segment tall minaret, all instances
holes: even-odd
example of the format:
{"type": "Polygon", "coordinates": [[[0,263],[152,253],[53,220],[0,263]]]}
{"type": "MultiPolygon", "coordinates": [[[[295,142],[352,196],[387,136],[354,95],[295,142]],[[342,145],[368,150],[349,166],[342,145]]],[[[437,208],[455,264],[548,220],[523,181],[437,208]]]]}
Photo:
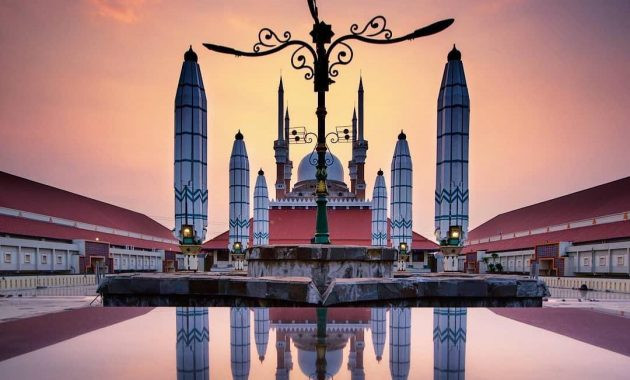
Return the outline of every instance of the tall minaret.
{"type": "Polygon", "coordinates": [[[405,134],[401,131],[398,137],[391,165],[391,189],[390,193],[391,241],[393,248],[398,248],[400,243],[406,243],[408,248],[408,252],[410,252],[412,243],[412,162],[408,145],[405,134]]]}
{"type": "Polygon", "coordinates": [[[358,107],[359,111],[358,120],[358,135],[357,139],[353,144],[353,160],[356,166],[356,191],[355,193],[358,199],[365,199],[365,192],[366,188],[364,167],[367,155],[368,145],[368,141],[364,139],[364,92],[362,78],[360,80],[358,92],[358,107]]]}
{"type": "Polygon", "coordinates": [[[434,308],[434,327],[433,331],[434,353],[434,380],[449,380],[454,379],[461,380],[465,379],[465,355],[467,323],[467,308],[434,308]]]}
{"type": "Polygon", "coordinates": [[[448,55],[448,60],[445,67],[438,99],[437,136],[436,183],[435,198],[435,232],[437,240],[443,245],[447,242],[450,228],[455,226],[461,229],[459,241],[461,247],[467,237],[469,200],[468,177],[469,133],[469,123],[470,105],[468,91],[460,52],[454,46],[448,55]]]}
{"type": "Polygon", "coordinates": [[[372,246],[387,246],[387,193],[385,181],[382,170],[379,170],[375,181],[372,198],[372,243],[371,241],[372,246]]]}
{"type": "Polygon", "coordinates": [[[351,185],[350,190],[352,193],[356,194],[357,167],[355,159],[356,155],[356,147],[355,149],[357,138],[357,122],[356,109],[357,108],[353,109],[352,124],[352,158],[348,163],[350,182],[351,185]]]}
{"type": "Polygon", "coordinates": [[[176,341],[177,361],[176,363],[178,380],[186,380],[209,379],[209,349],[208,308],[196,307],[176,307],[176,341]]]}
{"type": "Polygon", "coordinates": [[[387,308],[371,308],[371,319],[370,321],[372,337],[373,346],[376,358],[379,363],[382,358],[386,336],[386,316],[387,308]]]}
{"type": "Polygon", "coordinates": [[[175,135],[174,159],[175,225],[175,236],[181,240],[180,232],[184,224],[191,225],[194,230],[195,242],[199,244],[205,240],[207,225],[208,201],[207,178],[207,103],[204,87],[196,53],[190,48],[184,55],[184,62],[181,70],[175,100],[175,113],[174,117],[175,135]]]}
{"type": "Polygon", "coordinates": [[[292,162],[290,159],[290,148],[289,139],[290,121],[288,105],[287,105],[284,122],[284,130],[286,146],[286,160],[284,166],[284,179],[285,191],[286,193],[290,192],[291,188],[292,167],[292,162]]]}
{"type": "Polygon", "coordinates": [[[269,337],[270,322],[269,317],[269,308],[264,308],[254,308],[254,320],[255,324],[254,329],[254,334],[257,352],[261,362],[264,360],[266,353],[269,337]]]}
{"type": "Polygon", "coordinates": [[[280,199],[284,198],[289,189],[286,188],[285,179],[285,166],[288,160],[288,140],[286,140],[286,134],[283,121],[284,111],[284,91],[282,77],[280,80],[278,91],[278,135],[277,140],[274,141],[274,147],[276,163],[276,180],[275,184],[276,194],[276,199],[280,199]]]}
{"type": "MultiPolygon", "coordinates": [[[[234,251],[234,243],[239,242],[241,245],[241,250],[243,254],[248,246],[249,234],[249,207],[250,193],[249,164],[248,157],[242,133],[239,130],[235,137],[229,163],[229,236],[228,249],[232,253],[240,254],[234,251]]],[[[239,266],[244,263],[237,261],[236,269],[240,270],[244,269],[239,266]]]]}
{"type": "Polygon", "coordinates": [[[389,331],[390,339],[390,372],[392,380],[407,380],[410,369],[410,361],[411,315],[410,308],[403,308],[393,307],[390,311],[390,327],[389,331]]]}
{"type": "Polygon", "coordinates": [[[250,320],[249,309],[245,307],[234,307],[230,309],[230,337],[231,359],[231,364],[232,376],[234,380],[245,380],[249,378],[250,364],[250,320]]]}
{"type": "Polygon", "coordinates": [[[253,245],[269,245],[269,201],[267,185],[263,170],[259,169],[254,191],[254,208],[253,245]]]}

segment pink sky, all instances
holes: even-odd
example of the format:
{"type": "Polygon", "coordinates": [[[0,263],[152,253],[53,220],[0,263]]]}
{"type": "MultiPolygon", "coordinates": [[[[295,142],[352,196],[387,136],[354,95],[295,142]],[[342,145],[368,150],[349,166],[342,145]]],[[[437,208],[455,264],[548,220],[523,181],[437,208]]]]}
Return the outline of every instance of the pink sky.
{"type": "MultiPolygon", "coordinates": [[[[173,101],[184,52],[191,43],[198,54],[208,97],[210,218],[208,238],[227,229],[227,169],[233,136],[238,128],[244,133],[254,180],[255,171],[261,166],[268,174],[268,184],[276,181],[272,144],[275,136],[277,79],[282,71],[293,125],[315,126],[315,96],[309,83],[289,65],[289,53],[255,59],[223,57],[203,49],[200,43],[213,42],[250,50],[261,27],[268,26],[279,32],[290,30],[295,38],[307,38],[311,23],[304,1],[86,1],[5,1],[0,2],[0,169],[147,214],[172,229],[173,209],[173,101]]],[[[626,1],[390,1],[319,1],[320,14],[340,36],[354,23],[362,25],[373,16],[383,13],[396,36],[437,20],[453,17],[456,24],[438,35],[395,46],[354,45],[355,60],[344,68],[328,96],[328,126],[349,124],[360,71],[364,79],[366,95],[366,137],[370,143],[366,168],[369,196],[376,171],[383,167],[389,184],[389,167],[397,133],[403,128],[407,134],[414,163],[414,231],[433,237],[435,170],[436,101],[446,55],[454,43],[461,49],[471,98],[470,177],[470,220],[473,227],[502,212],[629,175],[630,45],[628,41],[630,4],[626,1]]],[[[331,146],[344,163],[351,157],[349,145],[331,146]]],[[[291,151],[295,167],[308,148],[301,146],[291,151]]]]}

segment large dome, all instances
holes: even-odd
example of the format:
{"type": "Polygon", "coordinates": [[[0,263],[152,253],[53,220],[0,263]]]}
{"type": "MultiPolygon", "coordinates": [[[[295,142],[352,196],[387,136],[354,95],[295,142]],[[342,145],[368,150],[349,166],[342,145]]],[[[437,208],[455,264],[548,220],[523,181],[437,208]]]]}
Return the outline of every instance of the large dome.
{"type": "MultiPolygon", "coordinates": [[[[310,161],[316,162],[317,158],[316,153],[308,153],[300,162],[298,168],[297,180],[298,182],[310,180],[316,180],[316,168],[310,161]]],[[[340,160],[328,150],[326,153],[326,158],[329,163],[332,159],[332,165],[327,167],[327,179],[342,182],[344,181],[344,171],[340,160]]]]}
{"type": "MultiPolygon", "coordinates": [[[[303,374],[309,378],[315,378],[317,373],[317,354],[314,350],[298,349],[298,364],[303,374]]],[[[325,354],[326,362],[326,372],[329,376],[333,376],[337,374],[341,368],[343,360],[343,349],[338,349],[332,350],[328,349],[325,354]]]]}

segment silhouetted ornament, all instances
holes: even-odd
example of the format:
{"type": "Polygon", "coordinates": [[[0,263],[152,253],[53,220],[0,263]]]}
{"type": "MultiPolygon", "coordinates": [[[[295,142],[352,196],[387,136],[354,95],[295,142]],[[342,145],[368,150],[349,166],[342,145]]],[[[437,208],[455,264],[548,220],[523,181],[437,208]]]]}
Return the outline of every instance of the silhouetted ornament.
{"type": "Polygon", "coordinates": [[[378,170],[377,175],[382,176],[384,174],[382,170],[383,169],[379,169],[379,172],[378,170]]]}
{"type": "Polygon", "coordinates": [[[406,135],[401,129],[401,133],[398,135],[398,139],[401,140],[406,140],[406,135]]]}
{"type": "Polygon", "coordinates": [[[450,61],[461,60],[461,52],[457,49],[456,48],[454,43],[453,48],[449,53],[447,57],[448,61],[450,61]]]}
{"type": "Polygon", "coordinates": [[[264,175],[264,172],[261,168],[258,172],[258,175],[264,175]]]}
{"type": "Polygon", "coordinates": [[[235,136],[235,139],[238,140],[243,140],[243,135],[240,131],[240,129],[235,136]]]}
{"type": "Polygon", "coordinates": [[[192,46],[190,45],[188,52],[187,50],[184,56],[185,61],[190,61],[197,62],[198,58],[196,53],[192,50],[192,46]]]}

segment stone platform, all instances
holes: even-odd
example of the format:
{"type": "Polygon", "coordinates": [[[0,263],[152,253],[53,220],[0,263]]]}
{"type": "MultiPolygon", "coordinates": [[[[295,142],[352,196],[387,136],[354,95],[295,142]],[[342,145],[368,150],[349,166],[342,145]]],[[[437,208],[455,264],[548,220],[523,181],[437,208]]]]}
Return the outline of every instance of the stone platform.
{"type": "Polygon", "coordinates": [[[97,291],[102,295],[104,306],[296,306],[327,306],[332,307],[375,306],[480,307],[541,307],[543,298],[550,295],[542,281],[520,276],[499,276],[455,274],[427,274],[404,278],[334,278],[324,292],[320,292],[310,277],[251,277],[219,276],[206,273],[151,273],[147,274],[130,274],[108,275],[97,291]]]}

